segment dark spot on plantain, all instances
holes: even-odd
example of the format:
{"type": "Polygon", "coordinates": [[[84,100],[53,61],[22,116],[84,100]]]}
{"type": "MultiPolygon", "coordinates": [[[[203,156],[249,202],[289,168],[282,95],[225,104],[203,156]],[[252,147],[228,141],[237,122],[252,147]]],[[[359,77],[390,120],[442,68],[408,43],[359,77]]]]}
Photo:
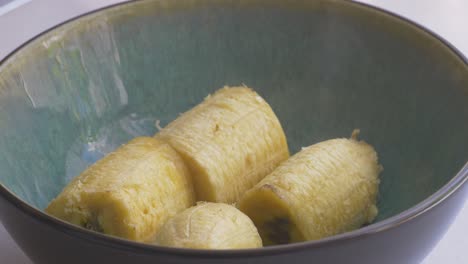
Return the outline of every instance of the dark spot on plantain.
{"type": "Polygon", "coordinates": [[[100,225],[97,219],[97,217],[91,217],[91,218],[83,220],[81,224],[81,226],[87,229],[98,232],[103,233],[104,231],[102,227],[100,225]]]}
{"type": "Polygon", "coordinates": [[[265,223],[265,229],[268,230],[267,236],[269,240],[275,244],[285,244],[290,243],[291,239],[289,229],[290,231],[290,222],[288,218],[274,218],[274,219],[265,223]]]}

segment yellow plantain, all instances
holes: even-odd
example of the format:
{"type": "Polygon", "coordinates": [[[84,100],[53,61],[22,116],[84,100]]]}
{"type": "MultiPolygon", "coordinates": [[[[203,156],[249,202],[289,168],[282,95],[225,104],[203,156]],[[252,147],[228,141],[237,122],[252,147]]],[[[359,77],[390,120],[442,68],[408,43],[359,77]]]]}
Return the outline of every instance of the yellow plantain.
{"type": "Polygon", "coordinates": [[[122,146],[95,163],[74,179],[49,205],[46,209],[48,213],[71,223],[96,231],[128,239],[145,242],[154,239],[155,234],[165,221],[179,212],[195,204],[195,195],[188,170],[179,156],[168,144],[149,137],[139,137],[122,146]]]}
{"type": "Polygon", "coordinates": [[[251,89],[246,87],[225,87],[207,98],[201,103],[172,122],[157,134],[156,138],[166,141],[181,155],[192,172],[197,199],[203,201],[232,203],[237,201],[244,192],[252,187],[268,174],[281,162],[290,157],[285,136],[279,121],[267,102],[251,89]]]}
{"type": "Polygon", "coordinates": [[[377,214],[376,199],[378,191],[379,180],[378,176],[382,168],[378,162],[377,154],[371,146],[362,141],[355,140],[358,134],[354,131],[352,139],[335,139],[322,142],[305,148],[282,164],[242,197],[238,203],[238,208],[250,217],[257,227],[265,245],[280,244],[310,240],[314,240],[359,228],[364,224],[372,222],[377,214]]]}
{"type": "Polygon", "coordinates": [[[201,202],[196,206],[188,209],[168,220],[160,230],[156,237],[155,244],[163,246],[202,249],[231,249],[254,248],[262,247],[262,242],[259,234],[256,228],[250,219],[235,207],[227,204],[219,203],[205,203],[201,202]]]}

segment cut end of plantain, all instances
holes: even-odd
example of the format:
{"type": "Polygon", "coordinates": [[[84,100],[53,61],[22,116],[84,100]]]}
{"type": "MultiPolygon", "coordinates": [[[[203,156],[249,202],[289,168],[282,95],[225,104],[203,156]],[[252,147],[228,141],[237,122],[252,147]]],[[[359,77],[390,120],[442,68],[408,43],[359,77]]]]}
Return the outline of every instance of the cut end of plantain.
{"type": "Polygon", "coordinates": [[[249,216],[257,227],[265,245],[290,243],[318,239],[355,229],[374,220],[377,214],[376,200],[378,191],[379,180],[378,176],[382,167],[378,164],[377,155],[373,148],[365,142],[352,139],[335,139],[326,141],[307,147],[283,163],[241,198],[238,204],[238,208],[249,216]]]}
{"type": "Polygon", "coordinates": [[[141,137],[132,140],[108,155],[91,166],[73,180],[46,209],[48,213],[61,219],[91,230],[128,239],[145,242],[151,240],[162,225],[168,218],[189,207],[195,203],[195,197],[189,172],[179,155],[167,144],[150,137],[141,137]]]}
{"type": "Polygon", "coordinates": [[[154,243],[161,246],[200,249],[232,249],[255,248],[262,247],[262,242],[257,230],[251,220],[244,214],[233,206],[220,203],[198,203],[197,206],[188,209],[168,220],[157,235],[154,243]]]}
{"type": "Polygon", "coordinates": [[[172,122],[158,133],[155,137],[167,142],[181,155],[192,172],[197,199],[204,201],[231,203],[236,202],[243,193],[252,187],[268,174],[281,162],[289,158],[289,153],[285,135],[278,119],[266,101],[250,88],[244,87],[224,87],[208,97],[201,103],[172,122]]]}
{"type": "Polygon", "coordinates": [[[291,221],[293,213],[289,210],[291,209],[284,198],[278,190],[273,185],[265,184],[260,187],[254,192],[248,192],[237,205],[240,210],[250,217],[257,227],[260,235],[265,246],[279,244],[287,244],[296,241],[302,241],[304,240],[301,233],[297,228],[294,222],[291,221]],[[249,202],[254,200],[256,202],[249,202]]]}

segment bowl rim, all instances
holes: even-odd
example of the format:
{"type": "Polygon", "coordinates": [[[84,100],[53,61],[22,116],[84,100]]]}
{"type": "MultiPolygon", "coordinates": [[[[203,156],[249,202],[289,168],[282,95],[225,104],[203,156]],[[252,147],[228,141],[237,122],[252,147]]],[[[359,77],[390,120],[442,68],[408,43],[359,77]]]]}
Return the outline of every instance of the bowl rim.
{"type": "MultiPolygon", "coordinates": [[[[468,160],[458,173],[448,182],[437,191],[417,204],[391,217],[356,230],[324,238],[319,240],[271,246],[261,248],[229,250],[207,250],[180,248],[171,248],[137,242],[92,231],[73,225],[48,214],[29,204],[8,189],[0,181],[0,197],[24,213],[38,221],[60,232],[97,244],[117,249],[131,250],[136,253],[176,255],[180,257],[198,257],[209,258],[232,257],[246,257],[284,254],[298,251],[322,247],[329,245],[369,236],[395,228],[412,220],[426,213],[446,200],[468,182],[468,160]]],[[[418,29],[432,37],[446,48],[468,68],[468,58],[448,41],[433,31],[418,23],[394,12],[373,5],[352,0],[345,0],[346,4],[359,8],[363,8],[370,12],[374,12],[380,15],[386,15],[418,29]]],[[[24,48],[37,39],[52,31],[72,22],[104,11],[108,11],[115,7],[135,4],[143,1],[124,0],[124,1],[99,8],[68,19],[37,34],[13,50],[0,60],[0,68],[11,58],[24,48]]]]}

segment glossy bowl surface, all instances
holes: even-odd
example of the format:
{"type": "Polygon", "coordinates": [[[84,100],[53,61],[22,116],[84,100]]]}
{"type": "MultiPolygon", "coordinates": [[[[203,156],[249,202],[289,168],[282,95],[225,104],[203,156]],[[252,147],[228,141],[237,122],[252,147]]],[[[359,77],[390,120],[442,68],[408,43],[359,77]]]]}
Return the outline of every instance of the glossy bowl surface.
{"type": "Polygon", "coordinates": [[[82,263],[88,261],[111,261],[115,263],[218,263],[221,259],[227,263],[308,263],[312,261],[336,263],[415,263],[425,256],[446,229],[466,195],[468,171],[468,64],[461,54],[440,38],[413,23],[378,9],[349,1],[316,0],[269,1],[159,0],[121,4],[86,15],[59,26],[35,38],[5,59],[0,66],[0,219],[25,252],[37,263],[82,263]],[[163,126],[199,102],[208,94],[225,85],[238,85],[244,83],[254,88],[269,102],[281,121],[293,153],[304,146],[335,137],[348,137],[354,128],[361,128],[362,138],[375,146],[384,167],[379,200],[380,212],[376,223],[355,231],[317,241],[251,250],[227,251],[204,251],[160,248],[101,235],[66,224],[40,212],[70,180],[88,166],[132,137],[155,134],[157,120],[163,126]]]}

